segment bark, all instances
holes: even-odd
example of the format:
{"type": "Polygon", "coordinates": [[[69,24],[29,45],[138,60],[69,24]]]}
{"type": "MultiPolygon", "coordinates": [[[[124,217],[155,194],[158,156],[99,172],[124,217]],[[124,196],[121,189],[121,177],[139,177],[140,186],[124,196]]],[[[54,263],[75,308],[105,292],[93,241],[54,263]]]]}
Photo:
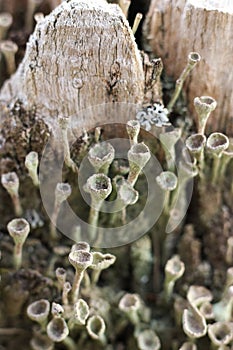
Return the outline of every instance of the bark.
{"type": "Polygon", "coordinates": [[[190,107],[194,112],[193,105],[193,100],[195,96],[208,95],[214,97],[218,102],[218,106],[209,121],[208,126],[208,131],[214,131],[221,130],[231,134],[233,133],[233,116],[232,112],[233,108],[233,96],[232,92],[233,80],[233,73],[232,69],[233,59],[233,9],[231,1],[226,0],[221,2],[209,0],[170,0],[166,1],[160,0],[152,0],[151,6],[147,18],[146,34],[153,51],[158,57],[162,57],[166,72],[177,80],[186,63],[188,53],[192,51],[198,51],[202,57],[202,60],[195,69],[185,85],[185,89],[189,102],[190,107]]]}

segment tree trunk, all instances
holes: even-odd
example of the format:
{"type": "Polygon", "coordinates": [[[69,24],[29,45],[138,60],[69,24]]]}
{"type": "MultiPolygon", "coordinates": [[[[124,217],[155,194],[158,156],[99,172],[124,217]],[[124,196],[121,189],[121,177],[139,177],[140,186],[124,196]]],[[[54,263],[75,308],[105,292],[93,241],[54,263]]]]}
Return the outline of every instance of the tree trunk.
{"type": "Polygon", "coordinates": [[[232,92],[233,80],[233,9],[231,1],[198,0],[152,0],[151,6],[147,18],[147,37],[155,54],[163,59],[166,72],[170,75],[177,79],[185,66],[189,52],[196,51],[200,53],[202,59],[195,69],[185,85],[185,89],[191,110],[194,111],[193,106],[193,100],[196,96],[207,95],[214,97],[218,101],[218,106],[209,121],[208,126],[208,131],[214,131],[221,130],[233,135],[233,96],[232,92]]]}

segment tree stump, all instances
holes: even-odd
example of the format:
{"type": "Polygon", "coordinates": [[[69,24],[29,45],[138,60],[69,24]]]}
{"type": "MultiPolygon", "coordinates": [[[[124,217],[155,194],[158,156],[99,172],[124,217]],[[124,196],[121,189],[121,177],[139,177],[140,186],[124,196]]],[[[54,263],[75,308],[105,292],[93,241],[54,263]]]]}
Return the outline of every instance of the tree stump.
{"type": "Polygon", "coordinates": [[[232,1],[226,0],[222,1],[206,0],[171,0],[167,1],[159,0],[152,0],[149,12],[147,18],[147,37],[154,53],[163,59],[166,72],[177,80],[186,63],[188,53],[192,51],[196,51],[200,53],[202,60],[197,66],[185,85],[190,107],[193,112],[193,100],[196,96],[207,95],[214,97],[219,103],[208,124],[208,131],[215,131],[220,130],[232,135],[233,131],[233,95],[232,91],[233,81],[233,10],[232,1]]]}
{"type": "MultiPolygon", "coordinates": [[[[141,57],[131,30],[121,10],[118,5],[107,4],[106,0],[90,1],[76,1],[64,2],[36,25],[35,31],[29,40],[24,58],[14,76],[4,84],[0,96],[0,100],[9,101],[18,97],[30,111],[35,106],[39,114],[49,118],[53,118],[60,114],[70,116],[76,115],[81,110],[94,105],[111,102],[124,102],[136,104],[142,104],[144,96],[144,71],[141,57]]],[[[88,120],[83,120],[79,122],[85,129],[94,128],[93,124],[89,125],[88,120]]]]}

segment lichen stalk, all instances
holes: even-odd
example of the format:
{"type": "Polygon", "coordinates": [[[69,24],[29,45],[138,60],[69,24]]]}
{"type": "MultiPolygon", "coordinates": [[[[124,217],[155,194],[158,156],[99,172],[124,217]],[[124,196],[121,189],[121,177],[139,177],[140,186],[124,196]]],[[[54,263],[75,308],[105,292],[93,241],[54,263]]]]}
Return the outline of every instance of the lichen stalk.
{"type": "Polygon", "coordinates": [[[98,225],[98,221],[101,207],[105,199],[109,196],[112,191],[112,187],[110,178],[109,178],[105,175],[101,173],[97,174],[95,174],[88,178],[86,183],[84,186],[84,190],[88,193],[89,193],[91,198],[91,202],[88,221],[89,225],[89,238],[93,241],[91,242],[95,242],[97,238],[96,236],[98,225]]]}
{"type": "Polygon", "coordinates": [[[109,168],[113,160],[115,155],[115,151],[112,145],[108,142],[101,142],[103,143],[98,143],[93,147],[89,150],[88,157],[89,161],[95,170],[95,173],[102,173],[106,175],[108,174],[109,170],[109,168]]]}
{"type": "Polygon", "coordinates": [[[73,339],[71,337],[67,336],[62,342],[68,350],[77,350],[77,346],[73,339]]]}
{"type": "Polygon", "coordinates": [[[7,32],[10,27],[11,26],[13,22],[13,18],[11,14],[6,12],[2,13],[0,13],[0,40],[2,40],[6,38],[7,32]]]}
{"type": "Polygon", "coordinates": [[[185,142],[186,146],[191,154],[197,161],[198,166],[199,170],[199,174],[202,178],[204,175],[203,173],[204,169],[204,149],[206,142],[206,136],[203,134],[193,134],[187,138],[185,142]]]}
{"type": "Polygon", "coordinates": [[[7,191],[10,196],[14,207],[15,215],[19,217],[22,215],[23,211],[20,200],[19,195],[19,179],[16,173],[15,172],[11,172],[11,173],[2,174],[1,178],[1,182],[3,186],[7,191]]]}
{"type": "Polygon", "coordinates": [[[55,240],[57,237],[56,229],[56,225],[58,218],[59,213],[61,208],[62,203],[67,200],[71,193],[71,187],[69,184],[65,183],[58,183],[55,190],[55,196],[54,207],[51,219],[50,226],[50,235],[52,240],[55,240]]]}
{"type": "Polygon", "coordinates": [[[134,35],[135,35],[137,31],[141,21],[143,17],[144,16],[140,13],[137,13],[133,24],[132,31],[134,35]]]}
{"type": "Polygon", "coordinates": [[[23,248],[22,244],[18,243],[14,245],[14,251],[13,255],[14,259],[13,260],[16,271],[17,270],[19,269],[22,263],[22,248],[23,248]]]}
{"type": "Polygon", "coordinates": [[[149,160],[151,156],[149,148],[143,143],[139,143],[134,145],[133,145],[128,152],[128,157],[130,168],[130,172],[129,172],[127,180],[133,188],[135,184],[141,171],[147,163],[149,160]]]}
{"type": "Polygon", "coordinates": [[[194,106],[196,111],[198,115],[198,133],[204,135],[206,127],[207,122],[212,111],[214,111],[217,105],[217,102],[212,97],[208,96],[203,96],[199,97],[196,97],[194,100],[194,106]]]}
{"type": "Polygon", "coordinates": [[[128,13],[128,11],[131,1],[129,0],[119,0],[119,6],[121,7],[123,14],[124,12],[125,17],[127,17],[128,13]]]}
{"type": "Polygon", "coordinates": [[[13,204],[15,211],[16,216],[18,216],[18,217],[22,215],[23,211],[20,200],[19,196],[15,194],[14,194],[11,196],[13,204]]]}
{"type": "Polygon", "coordinates": [[[63,305],[67,306],[69,303],[69,293],[72,289],[70,282],[65,282],[63,287],[62,294],[62,301],[63,305]]]}
{"type": "Polygon", "coordinates": [[[96,227],[98,226],[98,222],[100,210],[101,205],[97,206],[99,207],[94,206],[96,207],[91,206],[89,213],[88,223],[92,226],[96,227]]]}
{"type": "Polygon", "coordinates": [[[28,33],[32,32],[33,27],[33,23],[34,13],[36,9],[42,2],[42,0],[27,0],[27,9],[25,23],[25,28],[28,33]]]}
{"type": "Polygon", "coordinates": [[[79,300],[78,299],[78,298],[80,290],[80,286],[84,276],[84,271],[80,271],[76,270],[75,276],[73,281],[72,292],[72,297],[73,301],[79,300]]]}
{"type": "Polygon", "coordinates": [[[196,52],[191,52],[188,56],[188,62],[186,66],[178,80],[176,81],[176,85],[175,90],[171,99],[167,107],[169,113],[171,112],[179,96],[183,86],[184,82],[189,74],[200,60],[201,60],[201,56],[196,52]]]}
{"type": "Polygon", "coordinates": [[[30,231],[30,227],[28,222],[24,219],[22,218],[18,218],[20,219],[14,219],[8,223],[7,228],[10,235],[13,238],[14,242],[14,254],[13,256],[14,266],[17,270],[21,267],[22,261],[22,249],[26,239],[30,231]]]}
{"type": "Polygon", "coordinates": [[[18,50],[18,47],[13,41],[7,40],[0,42],[0,50],[4,56],[6,65],[7,73],[9,76],[13,74],[15,72],[16,68],[15,55],[18,50]]]}
{"type": "Polygon", "coordinates": [[[93,261],[93,257],[91,253],[84,251],[81,250],[77,251],[71,251],[69,255],[69,260],[75,269],[75,274],[72,287],[72,302],[75,303],[77,302],[79,295],[80,287],[82,280],[84,276],[84,271],[91,265],[93,261]]]}
{"type": "Polygon", "coordinates": [[[220,170],[221,166],[221,157],[216,157],[218,156],[214,157],[213,162],[213,167],[212,180],[212,184],[215,185],[216,185],[216,184],[218,180],[220,170]]]}
{"type": "Polygon", "coordinates": [[[38,170],[38,163],[39,165],[38,153],[36,152],[31,152],[26,156],[25,161],[25,165],[28,170],[30,176],[32,180],[34,185],[37,187],[38,187],[40,182],[39,183],[38,170]]]}
{"type": "Polygon", "coordinates": [[[127,132],[130,140],[130,145],[133,146],[133,145],[138,143],[138,137],[140,130],[140,124],[138,120],[131,120],[127,122],[126,127],[127,132]]]}
{"type": "Polygon", "coordinates": [[[69,142],[68,138],[68,134],[69,118],[67,117],[59,116],[58,119],[58,123],[61,130],[62,141],[64,152],[64,160],[67,167],[71,168],[73,172],[78,172],[78,168],[77,166],[71,158],[69,142]]]}

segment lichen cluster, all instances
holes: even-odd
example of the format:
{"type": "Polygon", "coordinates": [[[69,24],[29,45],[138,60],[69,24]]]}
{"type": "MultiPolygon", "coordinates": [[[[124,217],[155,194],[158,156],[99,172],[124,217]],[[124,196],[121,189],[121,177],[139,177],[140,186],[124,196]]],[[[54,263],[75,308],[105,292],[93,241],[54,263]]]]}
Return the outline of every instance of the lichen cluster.
{"type": "MultiPolygon", "coordinates": [[[[9,350],[17,348],[40,350],[57,349],[155,350],[159,349],[192,350],[220,349],[229,350],[233,348],[232,310],[233,306],[233,200],[232,172],[233,168],[233,139],[218,131],[209,134],[205,124],[218,103],[210,96],[196,97],[194,101],[197,123],[192,122],[187,114],[182,122],[178,109],[171,113],[178,98],[185,78],[201,57],[196,53],[188,55],[188,63],[176,85],[167,109],[160,103],[145,105],[123,126],[117,126],[115,134],[128,136],[127,159],[115,159],[115,148],[108,139],[109,129],[99,128],[86,132],[71,146],[68,139],[69,118],[59,115],[58,122],[62,142],[61,153],[55,149],[54,153],[58,160],[63,156],[64,162],[61,180],[51,192],[53,210],[50,219],[44,209],[39,190],[42,179],[39,175],[39,166],[44,148],[51,132],[38,116],[36,110],[27,112],[21,101],[13,101],[1,111],[4,129],[0,133],[1,212],[0,229],[1,272],[0,327],[0,350],[9,350]],[[119,227],[128,223],[143,209],[147,199],[145,169],[151,169],[150,159],[154,156],[160,161],[161,168],[154,176],[154,184],[162,200],[161,214],[153,227],[135,242],[117,248],[99,249],[90,247],[101,246],[102,237],[98,227],[119,227]],[[63,235],[58,228],[66,201],[89,224],[87,233],[78,226],[74,227],[71,235],[75,242],[63,235]],[[79,192],[77,181],[83,158],[86,158],[91,171],[79,192]],[[102,212],[105,202],[113,205],[110,213],[102,212]],[[81,190],[89,197],[89,205],[85,204],[80,194],[81,190]],[[21,149],[15,149],[13,141],[20,138],[21,149]],[[189,192],[192,181],[194,182],[192,199],[189,192]]],[[[34,9],[28,9],[27,30],[31,30],[34,9]]],[[[4,39],[7,32],[6,26],[1,27],[2,16],[0,16],[0,38],[4,39]]],[[[5,13],[3,22],[10,26],[11,17],[5,13]]],[[[12,72],[5,61],[6,75],[12,72]]],[[[127,2],[121,1],[126,12],[127,2]]]]}

